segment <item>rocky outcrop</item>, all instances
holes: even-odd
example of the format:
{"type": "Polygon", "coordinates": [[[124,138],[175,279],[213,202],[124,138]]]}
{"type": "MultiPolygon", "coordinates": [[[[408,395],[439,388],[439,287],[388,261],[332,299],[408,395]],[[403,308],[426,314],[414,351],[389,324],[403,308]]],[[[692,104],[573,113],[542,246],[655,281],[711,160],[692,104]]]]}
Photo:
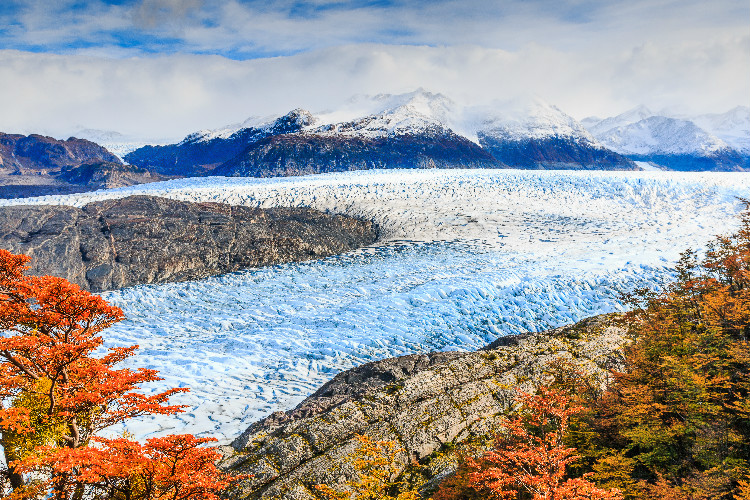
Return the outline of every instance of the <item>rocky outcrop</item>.
{"type": "Polygon", "coordinates": [[[516,387],[531,391],[536,384],[548,382],[550,368],[557,363],[569,363],[580,371],[604,381],[610,370],[622,364],[621,350],[626,341],[624,330],[613,316],[602,316],[544,333],[502,338],[481,351],[464,353],[450,352],[407,356],[370,363],[338,375],[294,409],[285,413],[276,413],[251,426],[231,444],[220,466],[233,473],[252,475],[239,483],[228,495],[234,499],[279,498],[291,500],[315,499],[314,484],[341,484],[353,478],[352,455],[357,446],[355,434],[365,434],[375,439],[396,441],[404,450],[396,459],[396,467],[402,470],[415,461],[421,461],[447,444],[460,442],[491,433],[513,403],[516,387]]]}
{"type": "Polygon", "coordinates": [[[319,258],[348,251],[375,242],[378,229],[372,222],[300,208],[263,209],[208,203],[192,203],[147,196],[132,196],[127,198],[95,202],[80,208],[61,206],[13,206],[0,208],[0,247],[15,253],[24,253],[33,257],[31,274],[61,276],[91,291],[111,290],[138,284],[183,281],[252,267],[319,258]]]}
{"type": "Polygon", "coordinates": [[[165,180],[169,178],[135,166],[112,162],[94,162],[73,166],[66,166],[62,168],[57,178],[71,184],[84,186],[90,190],[116,188],[165,180]]]}
{"type": "Polygon", "coordinates": [[[0,175],[0,198],[20,198],[51,195],[62,195],[96,190],[122,187],[145,183],[166,180],[170,178],[130,165],[126,165],[116,162],[99,161],[77,165],[64,165],[58,170],[50,173],[22,174],[0,175]]]}
{"type": "Polygon", "coordinates": [[[440,135],[403,135],[371,138],[301,133],[275,136],[264,139],[249,147],[238,156],[220,166],[212,172],[216,175],[264,177],[299,175],[369,169],[438,168],[501,168],[505,166],[476,144],[451,132],[440,135]]]}
{"type": "Polygon", "coordinates": [[[104,148],[90,141],[72,137],[66,140],[60,140],[35,134],[25,136],[18,134],[12,134],[0,133],[0,169],[9,172],[25,174],[29,173],[38,174],[44,174],[57,172],[64,166],[78,165],[89,162],[102,161],[120,163],[119,159],[104,148]]]}

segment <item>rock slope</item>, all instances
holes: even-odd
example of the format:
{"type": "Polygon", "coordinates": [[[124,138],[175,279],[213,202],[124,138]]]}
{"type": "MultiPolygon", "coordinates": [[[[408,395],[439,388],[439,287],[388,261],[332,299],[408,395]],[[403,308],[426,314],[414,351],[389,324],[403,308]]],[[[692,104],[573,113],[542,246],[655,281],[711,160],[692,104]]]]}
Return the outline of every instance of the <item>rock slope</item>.
{"type": "Polygon", "coordinates": [[[601,316],[543,333],[501,338],[481,351],[464,353],[450,352],[406,356],[374,362],[339,374],[291,411],[275,413],[251,426],[227,448],[222,467],[234,473],[251,475],[230,492],[229,497],[235,499],[280,498],[290,500],[314,499],[314,485],[319,483],[340,484],[352,478],[353,470],[349,461],[356,447],[355,434],[365,434],[376,439],[396,441],[405,451],[395,458],[400,471],[415,461],[421,461],[448,443],[457,443],[476,436],[486,435],[495,429],[513,402],[515,388],[532,389],[534,385],[548,381],[550,366],[560,362],[568,362],[603,381],[611,368],[621,367],[621,350],[626,342],[625,331],[613,316],[601,316]]]}
{"type": "Polygon", "coordinates": [[[16,253],[25,253],[32,257],[32,274],[61,276],[91,291],[111,290],[138,284],[183,281],[259,266],[318,258],[340,253],[373,243],[377,237],[377,228],[372,222],[300,208],[263,209],[208,203],[190,203],[149,196],[132,196],[127,198],[90,203],[82,208],[63,206],[17,206],[0,208],[0,247],[16,253]]]}

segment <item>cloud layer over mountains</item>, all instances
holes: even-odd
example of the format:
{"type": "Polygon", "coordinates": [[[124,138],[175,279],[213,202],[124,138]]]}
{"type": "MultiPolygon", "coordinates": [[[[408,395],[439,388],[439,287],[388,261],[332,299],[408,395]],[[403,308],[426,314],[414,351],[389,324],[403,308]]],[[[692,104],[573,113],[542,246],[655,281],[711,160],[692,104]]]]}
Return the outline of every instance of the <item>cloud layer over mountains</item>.
{"type": "Polygon", "coordinates": [[[641,103],[657,109],[676,107],[687,113],[723,112],[739,104],[747,105],[750,74],[745,70],[750,51],[746,20],[750,7],[744,0],[722,0],[708,4],[697,0],[635,0],[631,2],[516,0],[495,5],[477,0],[339,2],[326,0],[261,2],[252,0],[222,2],[158,0],[72,1],[12,0],[0,11],[0,107],[0,130],[7,132],[40,132],[62,137],[81,127],[116,131],[154,138],[176,139],[194,130],[241,121],[250,115],[280,114],[298,106],[318,112],[337,107],[352,94],[403,93],[422,86],[471,105],[531,93],[555,104],[578,119],[589,115],[610,116],[641,103]]]}

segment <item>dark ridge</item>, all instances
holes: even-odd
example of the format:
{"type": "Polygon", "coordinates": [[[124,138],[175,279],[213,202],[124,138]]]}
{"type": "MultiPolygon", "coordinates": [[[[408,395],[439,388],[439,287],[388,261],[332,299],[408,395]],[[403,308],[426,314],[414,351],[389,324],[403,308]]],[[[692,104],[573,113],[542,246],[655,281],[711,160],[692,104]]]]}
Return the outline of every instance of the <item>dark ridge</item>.
{"type": "Polygon", "coordinates": [[[727,172],[736,171],[745,171],[750,170],[750,157],[744,157],[736,151],[732,150],[724,150],[713,154],[704,156],[681,154],[673,154],[627,155],[632,159],[638,161],[645,161],[652,162],[660,166],[677,171],[723,171],[727,172]]]}
{"type": "Polygon", "coordinates": [[[305,208],[284,208],[264,209],[209,203],[193,203],[148,196],[132,196],[125,198],[95,202],[80,208],[61,206],[22,206],[0,207],[0,248],[32,256],[31,274],[60,276],[86,289],[98,292],[141,284],[185,281],[255,267],[320,258],[342,253],[373,243],[377,239],[378,229],[372,222],[339,215],[331,215],[305,208]]]}
{"type": "Polygon", "coordinates": [[[423,168],[501,168],[505,166],[473,142],[449,132],[439,136],[407,135],[378,138],[348,137],[337,135],[305,134],[289,134],[265,138],[252,145],[236,157],[214,170],[215,175],[263,177],[285,176],[370,169],[423,168]]]}
{"type": "Polygon", "coordinates": [[[582,141],[576,141],[569,138],[553,137],[542,139],[526,139],[518,140],[496,137],[481,133],[478,135],[481,146],[497,160],[515,168],[534,169],[566,169],[589,170],[636,170],[637,168],[633,161],[619,154],[607,149],[595,147],[582,141]]]}

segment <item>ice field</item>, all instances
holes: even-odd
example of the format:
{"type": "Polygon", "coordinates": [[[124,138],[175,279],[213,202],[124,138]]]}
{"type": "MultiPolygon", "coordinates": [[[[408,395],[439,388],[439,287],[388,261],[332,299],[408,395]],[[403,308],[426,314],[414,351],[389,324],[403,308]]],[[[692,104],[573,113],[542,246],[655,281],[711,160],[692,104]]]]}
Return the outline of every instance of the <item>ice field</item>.
{"type": "Polygon", "coordinates": [[[590,315],[622,309],[618,295],[637,286],[658,286],[670,277],[670,267],[685,247],[702,248],[714,235],[734,230],[741,204],[736,197],[750,197],[750,175],[737,173],[594,172],[489,170],[423,170],[415,171],[370,171],[274,179],[214,178],[185,179],[92,193],[21,200],[0,200],[0,204],[43,203],[82,205],[94,200],[136,194],[151,194],[185,200],[211,201],[258,206],[305,206],[374,219],[381,226],[381,241],[372,247],[324,260],[256,269],[186,283],[140,286],[104,294],[105,299],[125,309],[127,319],[107,331],[108,345],[141,345],[133,365],[157,368],[166,380],[156,388],[188,386],[192,391],[173,400],[190,406],[184,414],[136,422],[128,429],[141,437],[161,432],[187,432],[214,436],[227,443],[253,421],[273,411],[289,409],[342,369],[383,357],[440,349],[476,349],[500,335],[559,326],[590,315]]]}

